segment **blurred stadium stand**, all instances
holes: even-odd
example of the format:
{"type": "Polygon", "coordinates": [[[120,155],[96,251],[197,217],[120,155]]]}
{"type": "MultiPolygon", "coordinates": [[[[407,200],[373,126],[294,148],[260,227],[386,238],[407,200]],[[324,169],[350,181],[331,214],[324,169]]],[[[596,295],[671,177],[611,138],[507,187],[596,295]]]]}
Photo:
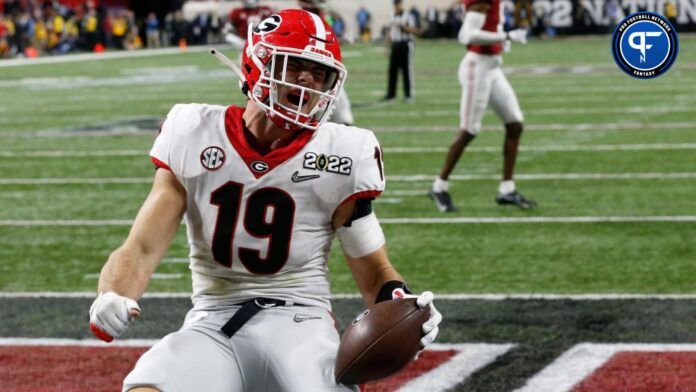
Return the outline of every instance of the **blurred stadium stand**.
{"type": "MultiPolygon", "coordinates": [[[[113,49],[137,49],[142,47],[179,46],[222,42],[230,11],[243,5],[241,0],[147,0],[0,0],[0,58],[20,56],[33,57],[46,54],[57,54],[76,51],[99,51],[113,49]]],[[[527,26],[533,36],[550,36],[572,34],[609,34],[624,16],[639,11],[649,11],[664,14],[675,24],[678,32],[696,31],[696,0],[502,0],[506,29],[527,26]]],[[[350,43],[356,40],[380,40],[392,9],[392,1],[344,0],[303,0],[317,3],[324,9],[330,24],[336,23],[337,34],[350,43]],[[369,34],[361,34],[356,15],[361,8],[369,14],[369,34]]],[[[406,0],[406,9],[417,14],[422,27],[421,38],[455,38],[465,11],[457,0],[406,0]]],[[[258,4],[277,9],[298,7],[298,0],[261,0],[258,4]]]]}

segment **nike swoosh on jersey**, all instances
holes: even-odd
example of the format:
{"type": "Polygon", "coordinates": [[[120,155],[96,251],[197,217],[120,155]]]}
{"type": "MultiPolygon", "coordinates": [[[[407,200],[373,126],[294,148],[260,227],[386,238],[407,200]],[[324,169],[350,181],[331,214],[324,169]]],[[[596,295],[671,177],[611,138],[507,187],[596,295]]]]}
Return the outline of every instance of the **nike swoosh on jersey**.
{"type": "Polygon", "coordinates": [[[299,175],[299,171],[295,171],[292,175],[291,180],[294,182],[301,182],[318,178],[321,176],[319,175],[299,175]]]}
{"type": "Polygon", "coordinates": [[[298,314],[295,314],[293,320],[293,321],[298,323],[303,322],[309,320],[319,319],[323,318],[319,316],[314,316],[298,314]]]}

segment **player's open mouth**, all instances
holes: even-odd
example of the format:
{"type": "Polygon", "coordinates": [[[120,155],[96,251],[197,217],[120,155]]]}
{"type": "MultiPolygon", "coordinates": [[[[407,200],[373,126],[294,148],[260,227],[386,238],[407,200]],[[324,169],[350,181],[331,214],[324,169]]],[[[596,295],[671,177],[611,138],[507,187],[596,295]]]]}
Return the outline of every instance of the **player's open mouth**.
{"type": "Polygon", "coordinates": [[[307,106],[309,102],[310,98],[310,94],[307,92],[302,93],[302,90],[298,89],[292,89],[287,93],[286,97],[288,102],[294,106],[295,108],[299,108],[300,100],[302,97],[302,104],[303,108],[307,106]]]}

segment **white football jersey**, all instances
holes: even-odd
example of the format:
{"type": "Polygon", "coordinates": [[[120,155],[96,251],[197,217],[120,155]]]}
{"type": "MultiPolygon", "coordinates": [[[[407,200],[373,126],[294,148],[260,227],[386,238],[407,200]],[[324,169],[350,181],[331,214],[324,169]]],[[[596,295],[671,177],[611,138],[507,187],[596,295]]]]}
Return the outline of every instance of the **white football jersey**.
{"type": "Polygon", "coordinates": [[[190,265],[193,283],[193,301],[196,309],[226,306],[260,296],[329,308],[330,289],[327,274],[327,262],[334,233],[331,222],[334,213],[341,204],[353,198],[376,197],[383,191],[385,184],[381,150],[373,132],[328,122],[315,132],[304,130],[288,145],[261,156],[247,142],[242,120],[243,108],[193,104],[176,105],[170,112],[150,153],[156,165],[171,171],[186,190],[187,200],[185,218],[190,249],[190,265]]]}

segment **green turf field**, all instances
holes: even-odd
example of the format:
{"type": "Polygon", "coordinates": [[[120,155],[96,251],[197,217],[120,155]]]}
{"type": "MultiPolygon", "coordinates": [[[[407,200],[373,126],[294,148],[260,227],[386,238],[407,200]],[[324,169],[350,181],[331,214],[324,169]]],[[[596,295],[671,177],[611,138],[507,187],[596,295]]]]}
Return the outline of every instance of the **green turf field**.
{"type": "MultiPolygon", "coordinates": [[[[608,37],[534,41],[505,55],[505,66],[526,115],[526,131],[518,163],[518,187],[541,204],[536,210],[526,212],[496,206],[493,201],[502,164],[500,148],[503,136],[498,120],[490,112],[484,119],[484,130],[456,168],[452,194],[461,212],[445,216],[437,211],[425,194],[457,129],[460,91],[455,74],[465,48],[453,42],[417,42],[415,60],[416,104],[376,105],[386,90],[387,57],[382,46],[358,45],[344,48],[349,75],[346,87],[353,104],[357,125],[375,130],[384,148],[388,185],[375,210],[383,220],[393,262],[418,291],[489,293],[681,293],[694,292],[693,277],[696,273],[696,203],[696,93],[696,36],[682,36],[677,64],[665,75],[655,80],[636,80],[620,72],[611,59],[608,37]],[[398,218],[446,218],[559,218],[561,222],[483,223],[415,223],[398,218]],[[568,222],[567,218],[638,218],[633,222],[568,222]],[[655,221],[639,221],[645,217],[661,217],[655,221]]],[[[125,238],[129,224],[148,190],[153,171],[147,153],[155,134],[156,124],[176,102],[244,103],[230,71],[204,52],[148,57],[0,68],[0,291],[93,291],[96,286],[96,275],[111,250],[125,238]],[[72,226],[56,226],[57,220],[78,221],[72,226]],[[149,124],[149,131],[133,130],[136,124],[149,124]]],[[[174,262],[187,256],[183,227],[159,272],[169,278],[152,280],[149,291],[190,291],[186,263],[174,262]]],[[[356,292],[352,279],[336,248],[331,260],[333,291],[339,294],[356,292]]]]}

